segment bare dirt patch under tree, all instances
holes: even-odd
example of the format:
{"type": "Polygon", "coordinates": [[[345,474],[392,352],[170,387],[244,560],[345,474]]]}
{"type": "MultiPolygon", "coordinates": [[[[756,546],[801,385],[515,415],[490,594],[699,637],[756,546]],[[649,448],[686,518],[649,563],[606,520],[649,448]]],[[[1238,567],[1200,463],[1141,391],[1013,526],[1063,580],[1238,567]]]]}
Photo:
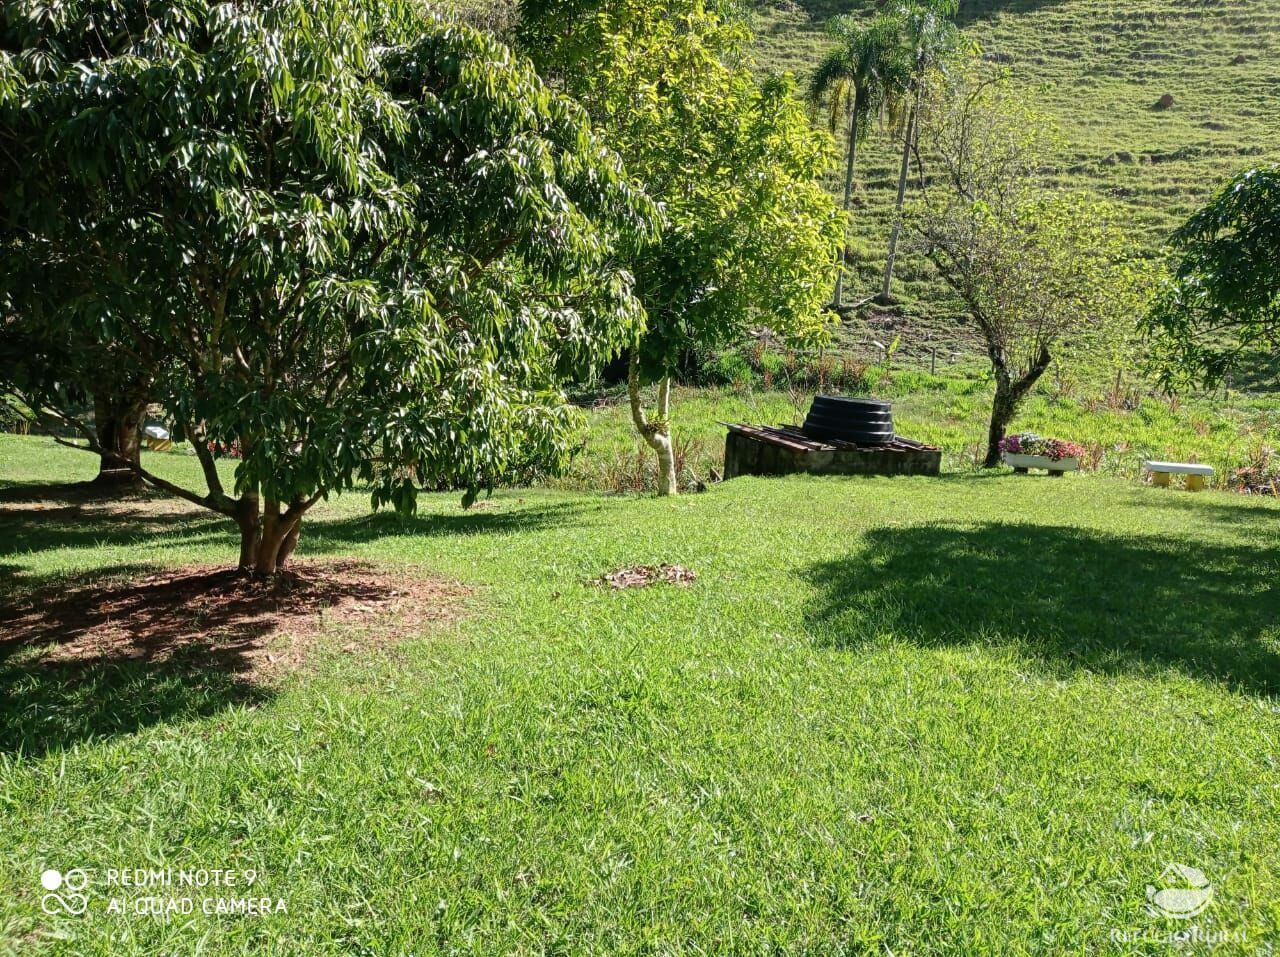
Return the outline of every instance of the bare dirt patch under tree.
{"type": "Polygon", "coordinates": [[[0,658],[26,653],[49,663],[104,663],[124,661],[165,661],[182,654],[209,654],[211,664],[234,671],[251,680],[266,680],[300,667],[317,654],[338,652],[353,653],[389,646],[422,633],[431,624],[458,618],[470,590],[458,583],[435,578],[421,570],[388,568],[350,560],[331,562],[300,562],[278,580],[263,582],[220,567],[192,567],[162,571],[132,581],[85,585],[54,595],[43,593],[0,604],[0,658]]]}

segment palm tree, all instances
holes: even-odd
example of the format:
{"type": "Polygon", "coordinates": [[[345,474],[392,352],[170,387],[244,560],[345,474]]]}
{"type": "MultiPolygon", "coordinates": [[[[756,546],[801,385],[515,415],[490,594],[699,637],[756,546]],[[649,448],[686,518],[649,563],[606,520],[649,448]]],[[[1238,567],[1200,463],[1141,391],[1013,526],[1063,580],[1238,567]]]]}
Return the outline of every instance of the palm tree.
{"type": "Polygon", "coordinates": [[[930,74],[958,44],[959,30],[950,19],[958,10],[957,0],[901,0],[881,16],[893,17],[899,25],[906,58],[910,65],[906,83],[889,94],[900,96],[909,102],[903,126],[903,144],[894,215],[883,281],[879,301],[886,304],[892,300],[891,292],[907,182],[910,171],[911,156],[916,146],[921,99],[930,74]]]}
{"type": "MultiPolygon", "coordinates": [[[[822,60],[811,79],[808,94],[811,105],[816,109],[825,100],[828,106],[830,129],[835,133],[843,119],[847,121],[848,138],[843,207],[847,214],[851,206],[858,143],[866,137],[872,118],[885,109],[895,91],[909,85],[912,62],[906,55],[901,36],[902,23],[895,13],[879,15],[869,21],[847,15],[834,18],[827,30],[837,45],[822,60]]],[[[845,251],[842,251],[832,306],[837,309],[842,306],[845,251]]]]}

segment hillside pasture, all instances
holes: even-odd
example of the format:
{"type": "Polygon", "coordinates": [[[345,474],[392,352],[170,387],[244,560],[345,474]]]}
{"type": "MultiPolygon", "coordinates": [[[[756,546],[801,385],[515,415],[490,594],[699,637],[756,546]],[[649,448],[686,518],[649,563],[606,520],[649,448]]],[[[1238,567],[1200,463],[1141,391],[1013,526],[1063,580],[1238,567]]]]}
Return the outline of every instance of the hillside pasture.
{"type": "MultiPolygon", "coordinates": [[[[1103,0],[962,0],[959,21],[992,65],[1008,69],[1019,89],[1055,121],[1068,143],[1052,181],[1065,188],[1090,191],[1123,206],[1134,234],[1151,255],[1158,255],[1167,236],[1236,171],[1280,154],[1280,0],[1224,0],[1189,3],[1167,0],[1114,3],[1103,0]],[[1166,93],[1174,98],[1170,109],[1155,106],[1166,93]]],[[[822,29],[833,15],[874,9],[868,0],[759,0],[753,5],[757,63],[763,71],[792,71],[803,83],[829,44],[822,29]]],[[[883,266],[898,170],[898,149],[884,131],[861,154],[857,201],[850,241],[857,263],[849,294],[854,302],[875,292],[883,266]]],[[[871,330],[897,329],[915,344],[927,336],[969,348],[969,339],[954,326],[959,311],[933,269],[919,255],[906,257],[899,268],[901,307],[869,312],[871,330]]],[[[869,331],[859,323],[845,335],[854,350],[869,331]]],[[[835,169],[829,187],[839,189],[835,169]]]]}

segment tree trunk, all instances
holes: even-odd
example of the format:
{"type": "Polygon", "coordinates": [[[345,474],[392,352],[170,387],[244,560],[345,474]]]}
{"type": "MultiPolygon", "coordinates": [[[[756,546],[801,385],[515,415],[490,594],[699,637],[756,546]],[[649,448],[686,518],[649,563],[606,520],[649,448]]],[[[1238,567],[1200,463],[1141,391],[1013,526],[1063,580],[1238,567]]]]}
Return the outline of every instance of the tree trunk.
{"type": "Polygon", "coordinates": [[[256,492],[246,491],[236,504],[236,513],[235,518],[241,534],[239,570],[242,574],[252,574],[256,566],[262,534],[262,521],[259,512],[259,497],[256,492]]]}
{"type": "Polygon", "coordinates": [[[265,504],[262,520],[262,533],[259,541],[254,564],[254,576],[266,578],[275,576],[278,570],[279,554],[281,546],[289,531],[281,517],[279,503],[269,499],[265,504]]]}
{"type": "Polygon", "coordinates": [[[256,578],[274,578],[281,569],[279,556],[282,545],[287,533],[283,532],[277,522],[269,534],[264,527],[264,533],[258,545],[258,552],[253,573],[256,578]]]}
{"type": "Polygon", "coordinates": [[[658,494],[663,497],[678,495],[678,482],[676,473],[673,446],[670,434],[669,415],[671,377],[667,376],[658,385],[658,415],[661,427],[653,436],[653,444],[658,456],[659,465],[658,474],[658,494]]]}
{"type": "Polygon", "coordinates": [[[678,495],[678,488],[673,447],[670,434],[669,415],[671,383],[671,376],[665,376],[658,384],[658,401],[655,421],[649,422],[642,408],[640,390],[638,350],[633,350],[629,365],[628,380],[628,390],[633,421],[641,437],[658,455],[658,494],[663,497],[678,495]]]}
{"type": "MultiPolygon", "coordinates": [[[[858,133],[858,123],[861,107],[861,93],[855,89],[854,104],[851,113],[848,140],[848,150],[844,189],[843,209],[846,214],[844,229],[847,235],[848,223],[848,214],[851,209],[856,160],[858,133]]],[[[839,254],[837,276],[832,305],[837,311],[842,307],[844,278],[847,256],[847,246],[843,235],[839,254]]]]}
{"type": "Polygon", "coordinates": [[[1001,441],[1005,438],[1008,426],[1016,410],[1016,405],[1012,400],[1007,383],[998,382],[994,399],[989,427],[987,450],[983,468],[994,468],[999,466],[1002,460],[1000,446],[1001,441]]]}
{"type": "Polygon", "coordinates": [[[296,549],[300,536],[302,520],[299,516],[292,524],[292,528],[283,539],[277,557],[277,569],[284,570],[287,566],[296,549]]]}
{"type": "Polygon", "coordinates": [[[239,572],[257,578],[272,578],[285,570],[298,544],[303,516],[310,506],[310,502],[296,501],[283,513],[279,502],[268,500],[259,512],[260,498],[258,492],[246,492],[236,504],[235,519],[241,533],[239,572]]]}
{"type": "Polygon", "coordinates": [[[122,395],[96,395],[94,401],[94,425],[98,442],[102,449],[95,484],[122,487],[137,487],[142,485],[142,479],[134,469],[140,466],[141,435],[144,423],[148,396],[143,391],[122,395]]]}
{"type": "Polygon", "coordinates": [[[915,138],[918,113],[918,96],[917,102],[912,108],[909,114],[905,133],[895,205],[895,215],[889,243],[886,265],[879,300],[882,304],[889,304],[892,300],[892,283],[901,228],[902,213],[904,206],[906,186],[910,171],[910,160],[915,138]]]}
{"type": "Polygon", "coordinates": [[[989,346],[996,382],[996,387],[988,436],[988,444],[983,468],[993,468],[999,466],[1002,460],[999,446],[1006,434],[1008,426],[1024,398],[1039,380],[1052,362],[1052,356],[1048,348],[1042,345],[1035,361],[1023,376],[1015,380],[1011,377],[1004,351],[989,346]]]}

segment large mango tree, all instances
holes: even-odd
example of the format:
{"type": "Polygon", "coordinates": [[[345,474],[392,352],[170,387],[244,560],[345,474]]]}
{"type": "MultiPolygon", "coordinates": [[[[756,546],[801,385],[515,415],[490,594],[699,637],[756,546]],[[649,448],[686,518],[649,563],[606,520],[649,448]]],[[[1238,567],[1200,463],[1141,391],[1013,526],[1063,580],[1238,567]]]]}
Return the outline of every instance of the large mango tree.
{"type": "MultiPolygon", "coordinates": [[[[157,359],[150,391],[201,458],[204,487],[188,489],[132,461],[120,463],[149,483],[229,517],[240,528],[240,568],[270,577],[287,564],[308,510],[332,492],[368,482],[375,504],[411,509],[420,485],[479,488],[529,460],[554,465],[565,458],[573,417],[560,386],[633,339],[641,314],[625,264],[631,247],[651,233],[656,216],[578,106],[549,89],[526,63],[487,35],[438,18],[421,4],[364,0],[145,3],[89,0],[68,4],[7,4],[0,15],[0,203],[0,311],[15,322],[38,322],[157,359]],[[243,453],[231,482],[220,472],[208,448],[235,444],[243,453]],[[81,275],[78,283],[33,284],[39,273],[81,275]]],[[[104,454],[92,431],[81,446],[104,454]]]]}

